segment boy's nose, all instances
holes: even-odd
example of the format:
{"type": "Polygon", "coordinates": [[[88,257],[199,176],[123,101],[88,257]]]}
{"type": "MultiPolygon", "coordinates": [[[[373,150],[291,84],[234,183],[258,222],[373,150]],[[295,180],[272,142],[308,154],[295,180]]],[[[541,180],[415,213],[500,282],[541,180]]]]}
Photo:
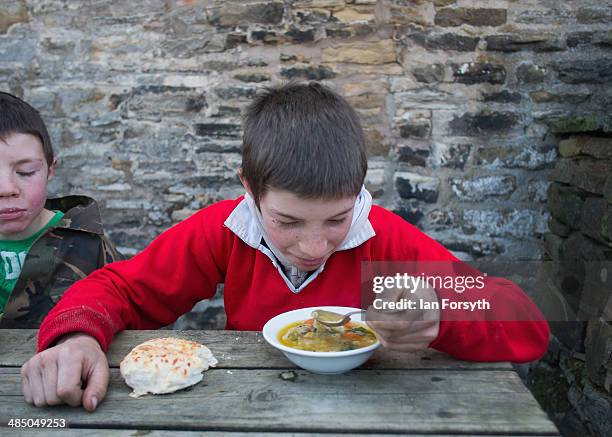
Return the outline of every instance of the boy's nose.
{"type": "Polygon", "coordinates": [[[0,176],[0,197],[11,197],[15,196],[19,194],[19,190],[12,177],[4,176],[0,176]]]}
{"type": "Polygon", "coordinates": [[[329,247],[327,240],[322,238],[311,238],[309,239],[303,240],[298,243],[298,246],[301,252],[304,256],[309,258],[314,259],[320,258],[327,255],[329,247]]]}

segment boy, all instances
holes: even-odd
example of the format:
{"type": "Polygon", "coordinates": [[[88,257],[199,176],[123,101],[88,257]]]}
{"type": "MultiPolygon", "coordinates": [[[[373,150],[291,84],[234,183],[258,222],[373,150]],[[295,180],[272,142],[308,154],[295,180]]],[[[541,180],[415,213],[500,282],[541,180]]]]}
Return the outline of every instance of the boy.
{"type": "Polygon", "coordinates": [[[43,318],[70,285],[100,267],[120,258],[112,244],[104,237],[97,205],[93,200],[83,196],[73,196],[46,200],[47,183],[53,178],[56,165],[56,160],[45,124],[37,111],[22,100],[8,93],[0,92],[0,263],[0,302],[0,328],[38,328],[43,318]]]}
{"type": "MultiPolygon", "coordinates": [[[[39,353],[22,367],[24,400],[38,406],[66,403],[93,411],[105,395],[109,374],[105,353],[115,333],[125,328],[150,329],[169,324],[201,299],[213,296],[217,283],[224,282],[227,329],[258,330],[273,316],[292,309],[324,305],[361,307],[360,272],[362,261],[457,261],[446,249],[391,212],[373,205],[369,193],[363,187],[367,164],[364,138],[357,115],[344,99],[317,83],[291,84],[265,92],[249,106],[244,123],[241,178],[247,194],[234,200],[222,201],[203,210],[159,236],[146,250],[128,261],[111,264],[74,285],[44,321],[39,334],[39,353]],[[87,386],[81,390],[82,378],[87,386]]],[[[547,348],[548,328],[539,311],[513,283],[503,282],[504,291],[491,297],[505,311],[531,312],[537,321],[448,321],[440,311],[427,311],[417,320],[385,321],[385,316],[369,321],[387,347],[408,352],[431,346],[463,359],[529,361],[540,357],[547,348]]],[[[438,300],[437,291],[424,285],[415,294],[428,301],[438,300]]],[[[502,320],[516,320],[512,314],[502,320]]]]}

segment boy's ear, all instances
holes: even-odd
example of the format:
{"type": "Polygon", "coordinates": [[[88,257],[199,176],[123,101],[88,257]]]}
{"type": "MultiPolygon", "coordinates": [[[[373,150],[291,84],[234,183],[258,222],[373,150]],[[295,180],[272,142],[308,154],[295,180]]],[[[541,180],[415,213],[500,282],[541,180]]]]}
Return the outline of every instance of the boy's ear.
{"type": "Polygon", "coordinates": [[[237,172],[237,174],[241,182],[241,183],[247,192],[252,198],[253,196],[252,192],[247,182],[242,175],[242,172],[240,168],[237,172]]]}
{"type": "Polygon", "coordinates": [[[54,158],[51,164],[48,169],[48,173],[47,180],[48,181],[52,180],[55,174],[55,170],[57,163],[57,158],[54,158]]]}

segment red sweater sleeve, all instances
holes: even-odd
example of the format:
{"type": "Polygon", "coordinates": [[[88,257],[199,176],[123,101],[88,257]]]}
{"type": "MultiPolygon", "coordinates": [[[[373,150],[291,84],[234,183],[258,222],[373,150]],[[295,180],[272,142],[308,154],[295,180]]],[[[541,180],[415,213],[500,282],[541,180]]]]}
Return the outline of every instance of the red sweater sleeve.
{"type": "Polygon", "coordinates": [[[38,351],[43,350],[51,346],[60,337],[71,332],[84,332],[96,338],[104,350],[108,349],[114,335],[122,329],[155,329],[171,323],[181,315],[189,311],[197,301],[213,296],[218,283],[223,281],[228,250],[228,230],[223,227],[223,222],[233,207],[234,201],[225,201],[205,209],[163,233],[139,254],[129,260],[112,263],[94,272],[86,278],[77,282],[65,292],[62,298],[42,322],[38,338],[38,351]]]}
{"type": "MultiPolygon", "coordinates": [[[[482,290],[459,293],[455,291],[435,288],[440,302],[444,299],[455,302],[469,302],[485,298],[490,304],[490,310],[463,311],[455,309],[442,309],[438,336],[429,346],[459,359],[474,361],[498,361],[527,362],[541,358],[548,348],[549,328],[541,312],[520,287],[510,281],[501,278],[487,277],[484,281],[485,286],[482,290]]],[[[439,270],[440,261],[444,266],[443,270],[450,270],[468,275],[481,274],[466,263],[463,263],[440,244],[413,226],[388,211],[382,220],[388,227],[396,230],[396,234],[385,243],[387,254],[401,254],[399,259],[404,261],[413,260],[428,269],[427,262],[433,262],[431,270],[439,270]]],[[[384,229],[377,230],[377,235],[386,234],[384,229]]]]}

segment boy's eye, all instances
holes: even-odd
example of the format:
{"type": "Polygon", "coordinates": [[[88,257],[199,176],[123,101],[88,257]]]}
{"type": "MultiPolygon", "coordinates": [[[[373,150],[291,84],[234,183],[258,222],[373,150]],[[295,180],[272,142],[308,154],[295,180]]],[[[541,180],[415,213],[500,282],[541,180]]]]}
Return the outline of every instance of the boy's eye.
{"type": "Polygon", "coordinates": [[[328,220],[329,223],[333,225],[338,225],[343,223],[346,219],[346,217],[345,217],[341,219],[332,219],[328,220]]]}
{"type": "Polygon", "coordinates": [[[282,226],[294,226],[298,224],[298,222],[296,221],[287,222],[285,221],[278,221],[278,223],[282,226]]]}
{"type": "Polygon", "coordinates": [[[26,176],[24,177],[32,176],[37,172],[35,171],[18,171],[17,174],[21,176],[26,176]]]}

